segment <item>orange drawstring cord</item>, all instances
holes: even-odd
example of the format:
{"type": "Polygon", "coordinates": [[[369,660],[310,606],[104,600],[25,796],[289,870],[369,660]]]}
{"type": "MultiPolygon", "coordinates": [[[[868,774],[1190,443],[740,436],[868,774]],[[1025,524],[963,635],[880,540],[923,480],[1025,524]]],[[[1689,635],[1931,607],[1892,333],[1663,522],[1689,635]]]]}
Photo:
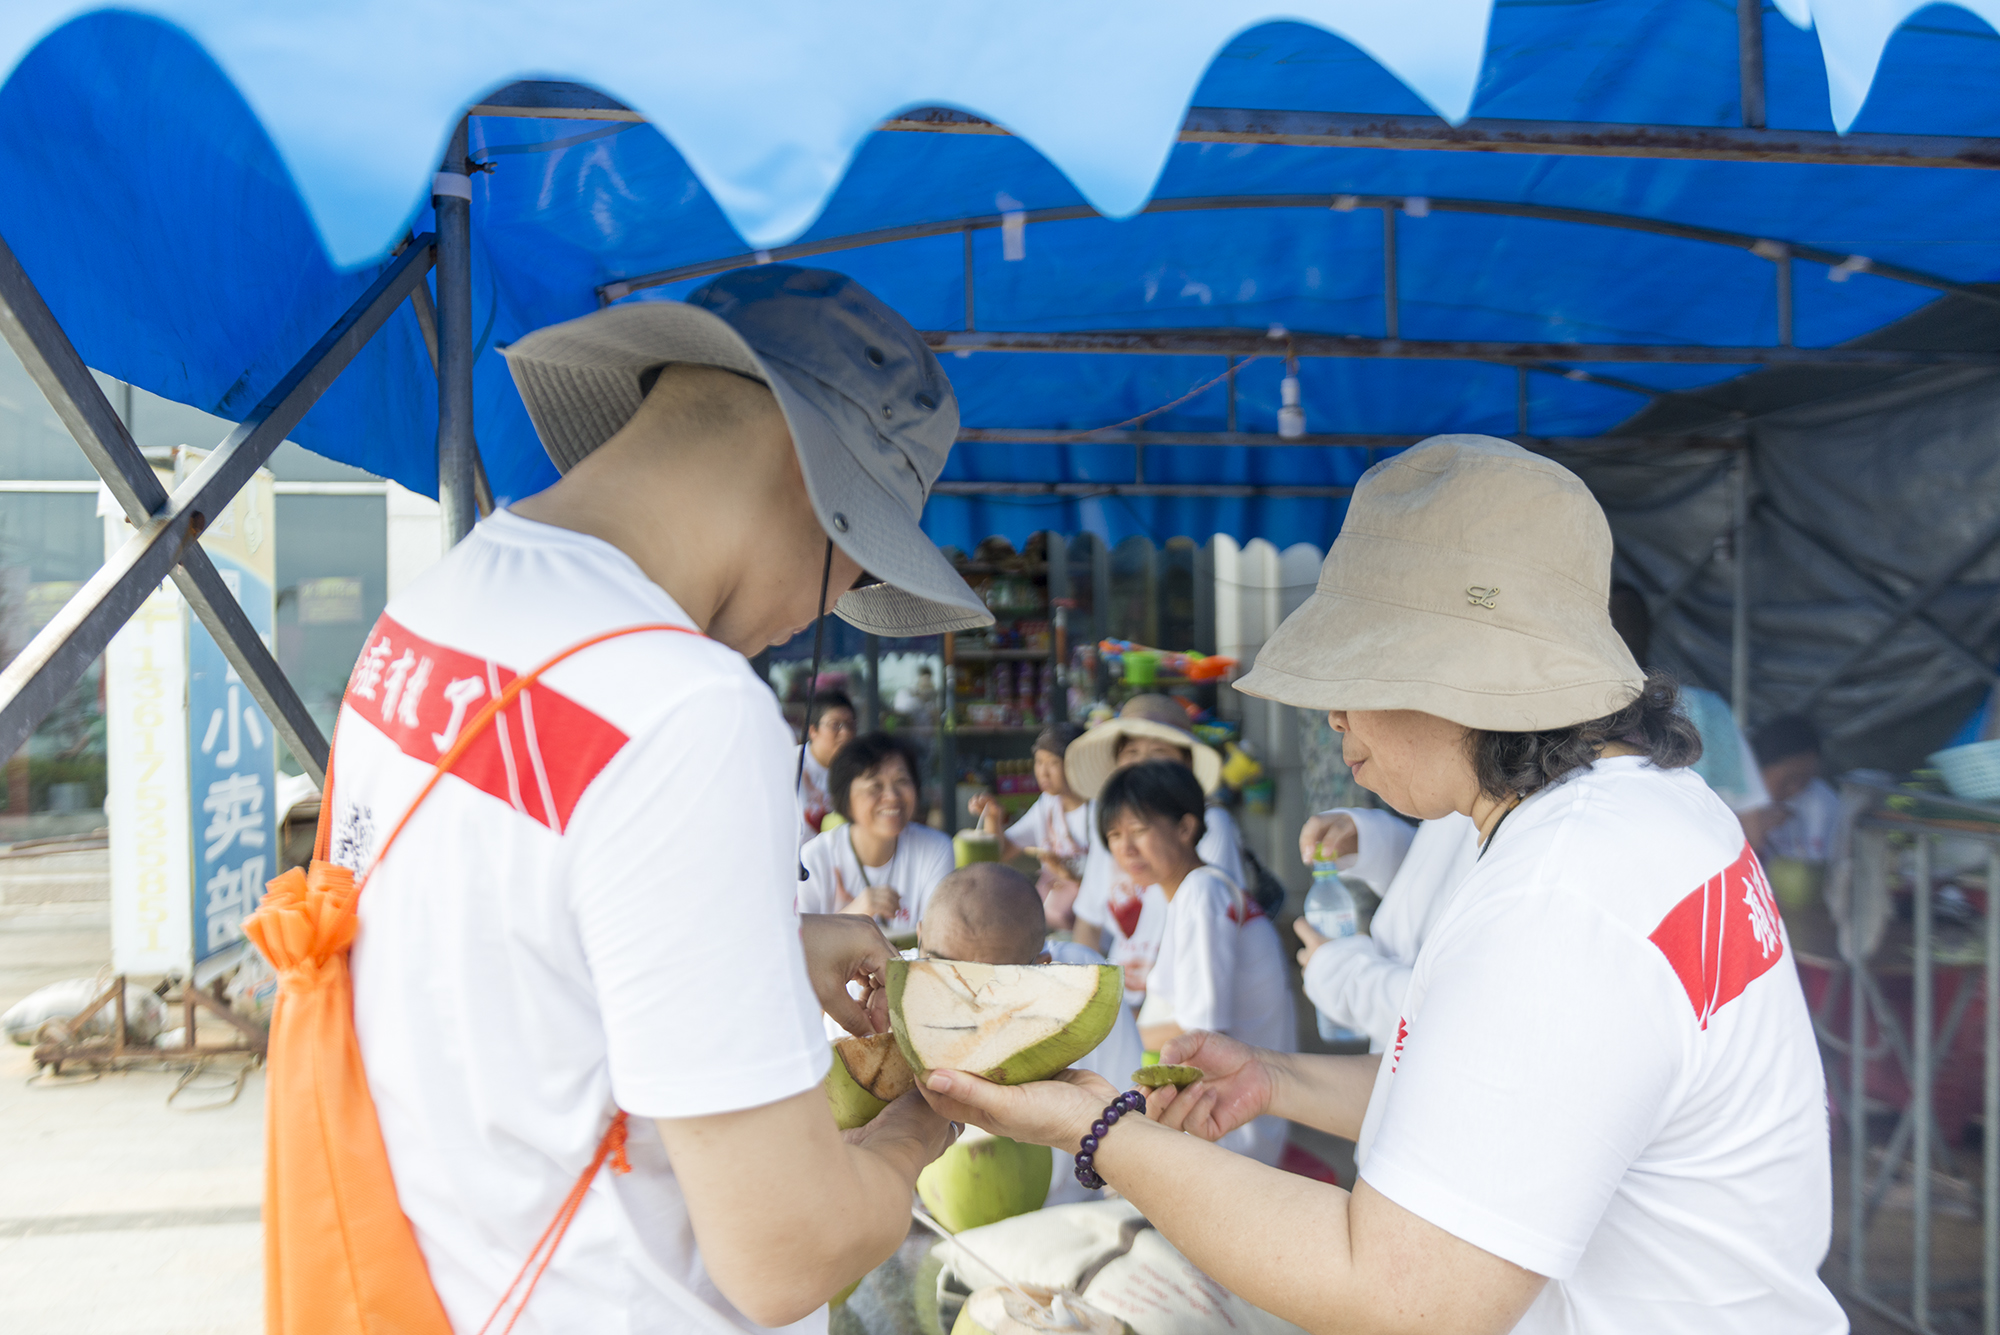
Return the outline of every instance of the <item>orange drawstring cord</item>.
{"type": "Polygon", "coordinates": [[[506,1335],[513,1330],[587,1195],[590,1185],[609,1157],[616,1172],[630,1173],[630,1165],[626,1155],[628,1115],[620,1109],[615,1114],[590,1163],[579,1177],[553,1219],[481,1328],[478,1335],[485,1335],[506,1308],[516,1289],[526,1277],[527,1284],[501,1333],[506,1335]],[[535,1272],[528,1278],[530,1268],[535,1272]]]}

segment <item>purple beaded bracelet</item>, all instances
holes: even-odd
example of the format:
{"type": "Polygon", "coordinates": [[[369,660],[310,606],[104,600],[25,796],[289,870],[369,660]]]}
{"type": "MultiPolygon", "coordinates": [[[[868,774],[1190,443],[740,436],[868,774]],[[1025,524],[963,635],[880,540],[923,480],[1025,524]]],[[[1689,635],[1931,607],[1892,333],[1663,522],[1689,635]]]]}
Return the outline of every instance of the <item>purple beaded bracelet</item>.
{"type": "Polygon", "coordinates": [[[1105,1181],[1094,1171],[1094,1155],[1109,1130],[1128,1112],[1144,1112],[1147,1096],[1135,1089],[1121,1094],[1107,1107],[1082,1139],[1079,1153],[1075,1157],[1075,1176],[1079,1183],[1088,1190],[1097,1190],[1105,1187],[1105,1181]]]}

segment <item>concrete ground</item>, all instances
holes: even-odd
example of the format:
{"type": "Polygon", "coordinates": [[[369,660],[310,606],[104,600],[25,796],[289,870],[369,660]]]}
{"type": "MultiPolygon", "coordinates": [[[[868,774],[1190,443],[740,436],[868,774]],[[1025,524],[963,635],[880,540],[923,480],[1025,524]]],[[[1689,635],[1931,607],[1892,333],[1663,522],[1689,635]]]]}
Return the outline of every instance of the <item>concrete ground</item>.
{"type": "MultiPolygon", "coordinates": [[[[143,1070],[78,1082],[34,1080],[30,1049],[0,1043],[0,1330],[16,1335],[254,1335],[261,1330],[262,1073],[253,1071],[236,1101],[217,1108],[233,1083],[234,1067],[204,1072],[168,1106],[178,1074],[143,1070]]],[[[0,1011],[47,982],[95,974],[109,957],[108,919],[103,904],[0,913],[0,1011]]]]}

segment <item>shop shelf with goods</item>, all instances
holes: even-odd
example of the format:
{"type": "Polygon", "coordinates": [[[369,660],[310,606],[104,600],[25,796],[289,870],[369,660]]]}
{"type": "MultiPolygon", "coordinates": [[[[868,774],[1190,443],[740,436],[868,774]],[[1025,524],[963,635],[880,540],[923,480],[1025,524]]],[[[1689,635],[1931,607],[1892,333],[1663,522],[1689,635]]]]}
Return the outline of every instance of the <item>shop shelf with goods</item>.
{"type": "Polygon", "coordinates": [[[1004,538],[990,538],[969,555],[947,548],[954,565],[996,616],[992,628],[942,636],[943,682],[941,746],[943,772],[955,777],[954,796],[945,827],[952,832],[975,824],[967,804],[977,792],[997,792],[1010,812],[1034,801],[1031,767],[1033,739],[1044,725],[1068,719],[1067,624],[1073,605],[1068,589],[1067,545],[1060,535],[1037,533],[1018,551],[1004,538]]]}

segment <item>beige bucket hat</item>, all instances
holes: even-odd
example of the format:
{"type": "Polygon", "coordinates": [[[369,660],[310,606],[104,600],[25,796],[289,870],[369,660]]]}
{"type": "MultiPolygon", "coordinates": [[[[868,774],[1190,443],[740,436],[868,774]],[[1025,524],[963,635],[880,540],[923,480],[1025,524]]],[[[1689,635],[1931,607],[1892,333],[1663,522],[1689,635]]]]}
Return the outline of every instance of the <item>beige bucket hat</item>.
{"type": "Polygon", "coordinates": [[[1185,710],[1174,698],[1161,694],[1141,694],[1128,700],[1117,717],[1091,727],[1070,745],[1064,757],[1065,774],[1071,790],[1087,800],[1094,800],[1117,767],[1115,757],[1120,744],[1127,737],[1152,737],[1191,751],[1193,771],[1204,793],[1212,793],[1220,781],[1222,763],[1219,753],[1192,733],[1185,710]]]}
{"type": "Polygon", "coordinates": [[[774,264],[729,270],[678,301],[634,301],[538,330],[502,351],[550,461],[564,474],[624,427],[637,410],[661,367],[678,363],[719,367],[758,381],[771,389],[787,421],[813,508],[828,537],[878,581],[842,594],[832,610],[855,626],[878,634],[905,637],[991,625],[995,618],[921,529],[920,514],[959,430],[956,395],[934,355],[905,319],[849,277],[832,271],[774,264]]]}
{"type": "Polygon", "coordinates": [[[1564,727],[1617,712],[1639,696],[1645,675],[1611,625],[1608,609],[1612,540],[1604,513],[1580,479],[1554,462],[1497,438],[1475,435],[1436,436],[1372,468],[1361,478],[1312,596],[1290,615],[1258,652],[1253,670],[1234,686],[1239,692],[1317,710],[1418,710],[1479,730],[1525,732],[1564,727]]]}

